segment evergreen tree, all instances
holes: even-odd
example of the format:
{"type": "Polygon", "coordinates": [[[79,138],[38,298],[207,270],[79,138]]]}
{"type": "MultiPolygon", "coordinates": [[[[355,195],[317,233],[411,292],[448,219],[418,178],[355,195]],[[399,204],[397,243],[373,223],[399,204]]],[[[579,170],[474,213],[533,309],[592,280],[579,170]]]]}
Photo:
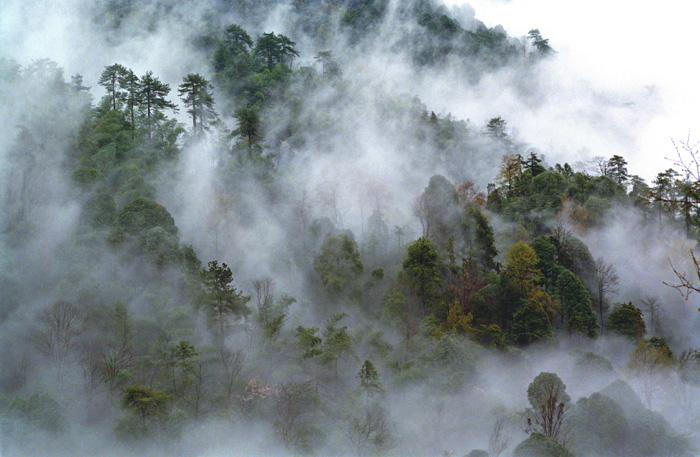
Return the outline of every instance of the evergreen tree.
{"type": "Polygon", "coordinates": [[[562,303],[563,315],[566,320],[566,325],[569,330],[591,337],[597,336],[599,332],[599,328],[596,317],[591,304],[590,295],[582,282],[575,274],[568,270],[563,270],[557,281],[557,287],[558,295],[562,303]]]}
{"type": "Polygon", "coordinates": [[[127,74],[128,70],[122,65],[116,63],[105,68],[100,77],[97,84],[104,86],[108,93],[112,101],[111,105],[113,110],[118,110],[118,103],[121,99],[121,79],[127,74]]]}
{"type": "Polygon", "coordinates": [[[152,72],[148,71],[140,80],[140,84],[139,99],[142,107],[145,111],[147,122],[147,134],[149,141],[152,137],[153,125],[153,120],[157,114],[162,114],[162,111],[166,109],[177,110],[176,105],[165,99],[170,91],[169,85],[161,82],[158,78],[154,77],[152,72]]]}
{"type": "Polygon", "coordinates": [[[214,103],[212,93],[213,87],[207,79],[198,74],[190,74],[183,78],[183,82],[179,87],[179,93],[183,102],[188,106],[187,112],[192,116],[193,129],[193,133],[208,129],[208,124],[216,121],[219,117],[213,107],[214,103]]]}

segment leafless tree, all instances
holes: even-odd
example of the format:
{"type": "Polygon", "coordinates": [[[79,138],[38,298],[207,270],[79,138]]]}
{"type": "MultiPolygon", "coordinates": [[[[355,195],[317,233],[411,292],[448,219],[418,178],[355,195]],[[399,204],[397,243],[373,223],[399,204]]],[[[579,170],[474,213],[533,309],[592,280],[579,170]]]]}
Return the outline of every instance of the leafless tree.
{"type": "Polygon", "coordinates": [[[219,356],[224,370],[224,397],[228,406],[232,405],[233,391],[237,380],[242,372],[245,362],[245,356],[241,350],[232,351],[224,347],[218,347],[219,356]]]}
{"type": "Polygon", "coordinates": [[[617,286],[619,283],[619,276],[615,267],[611,264],[606,262],[603,257],[598,257],[595,262],[595,271],[596,275],[598,302],[600,319],[601,335],[604,331],[604,306],[606,295],[617,293],[617,286]]]}
{"type": "Polygon", "coordinates": [[[496,421],[492,430],[489,436],[488,452],[490,457],[498,457],[507,449],[511,442],[512,436],[506,430],[507,417],[499,417],[496,421]]]}
{"type": "Polygon", "coordinates": [[[253,296],[256,301],[257,309],[260,310],[272,303],[274,296],[274,280],[268,276],[262,276],[262,277],[250,280],[253,290],[253,296]]]}
{"type": "Polygon", "coordinates": [[[644,312],[650,316],[650,320],[648,328],[649,332],[652,336],[656,335],[658,328],[659,311],[661,306],[659,302],[657,297],[651,296],[646,296],[640,300],[644,308],[644,312]]]}
{"type": "Polygon", "coordinates": [[[425,193],[421,193],[414,201],[412,205],[412,209],[413,213],[419,220],[421,224],[422,228],[422,236],[427,239],[431,233],[430,231],[431,227],[431,219],[429,213],[429,207],[425,193]]]}
{"type": "Polygon", "coordinates": [[[317,193],[321,206],[325,208],[330,214],[330,218],[333,224],[338,225],[342,225],[343,216],[341,208],[341,199],[339,191],[339,184],[337,180],[332,180],[328,179],[317,187],[317,193]]]}
{"type": "Polygon", "coordinates": [[[58,301],[53,305],[44,309],[37,314],[38,327],[31,331],[30,335],[37,349],[51,360],[56,369],[59,382],[63,380],[66,370],[70,363],[70,358],[80,342],[80,337],[84,330],[84,323],[79,309],[67,301],[58,301]]]}
{"type": "Polygon", "coordinates": [[[281,387],[275,407],[277,417],[276,430],[286,447],[302,450],[310,450],[314,427],[310,420],[309,416],[314,406],[316,396],[311,381],[307,382],[294,382],[286,383],[281,387]]]}
{"type": "Polygon", "coordinates": [[[386,410],[376,403],[363,405],[358,413],[348,418],[348,438],[355,448],[358,457],[362,457],[370,455],[378,455],[392,446],[392,436],[387,414],[386,410]]]}

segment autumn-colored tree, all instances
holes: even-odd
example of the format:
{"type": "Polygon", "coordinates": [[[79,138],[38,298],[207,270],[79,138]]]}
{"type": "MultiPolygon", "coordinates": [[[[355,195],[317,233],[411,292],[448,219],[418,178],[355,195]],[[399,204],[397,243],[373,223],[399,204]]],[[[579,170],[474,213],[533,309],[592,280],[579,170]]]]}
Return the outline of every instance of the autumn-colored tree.
{"type": "Polygon", "coordinates": [[[509,248],[505,264],[505,269],[504,273],[509,279],[521,292],[524,297],[537,287],[542,277],[541,271],[537,266],[539,260],[534,250],[524,242],[520,241],[509,248]]]}

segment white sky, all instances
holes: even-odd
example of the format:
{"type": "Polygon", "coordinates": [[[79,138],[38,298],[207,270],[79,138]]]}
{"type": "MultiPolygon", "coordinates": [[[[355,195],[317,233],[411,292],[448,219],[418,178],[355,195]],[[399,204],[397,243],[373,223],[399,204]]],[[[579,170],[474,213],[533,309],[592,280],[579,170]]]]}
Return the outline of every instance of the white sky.
{"type": "Polygon", "coordinates": [[[681,0],[654,2],[643,0],[598,0],[576,1],[548,0],[442,0],[449,5],[461,5],[467,3],[476,10],[476,17],[490,27],[501,24],[511,36],[525,36],[530,29],[537,27],[558,53],[557,60],[564,66],[565,74],[587,81],[597,90],[615,93],[623,93],[647,86],[657,86],[662,106],[640,132],[635,133],[635,150],[630,171],[649,179],[672,164],[663,158],[676,155],[670,139],[685,139],[691,132],[691,137],[700,140],[700,119],[696,116],[700,107],[699,63],[700,37],[698,30],[700,2],[681,0]]]}

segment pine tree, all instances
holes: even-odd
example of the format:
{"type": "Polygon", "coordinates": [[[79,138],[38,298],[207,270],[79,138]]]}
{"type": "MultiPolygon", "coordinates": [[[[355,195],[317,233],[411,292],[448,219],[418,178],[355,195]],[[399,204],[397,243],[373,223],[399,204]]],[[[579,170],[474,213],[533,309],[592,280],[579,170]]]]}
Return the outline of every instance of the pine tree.
{"type": "Polygon", "coordinates": [[[188,108],[187,111],[192,117],[193,129],[194,134],[198,131],[207,130],[210,123],[215,122],[219,118],[213,106],[214,104],[212,93],[213,87],[207,79],[198,74],[191,74],[183,78],[183,82],[179,87],[179,93],[182,100],[188,108]]]}

